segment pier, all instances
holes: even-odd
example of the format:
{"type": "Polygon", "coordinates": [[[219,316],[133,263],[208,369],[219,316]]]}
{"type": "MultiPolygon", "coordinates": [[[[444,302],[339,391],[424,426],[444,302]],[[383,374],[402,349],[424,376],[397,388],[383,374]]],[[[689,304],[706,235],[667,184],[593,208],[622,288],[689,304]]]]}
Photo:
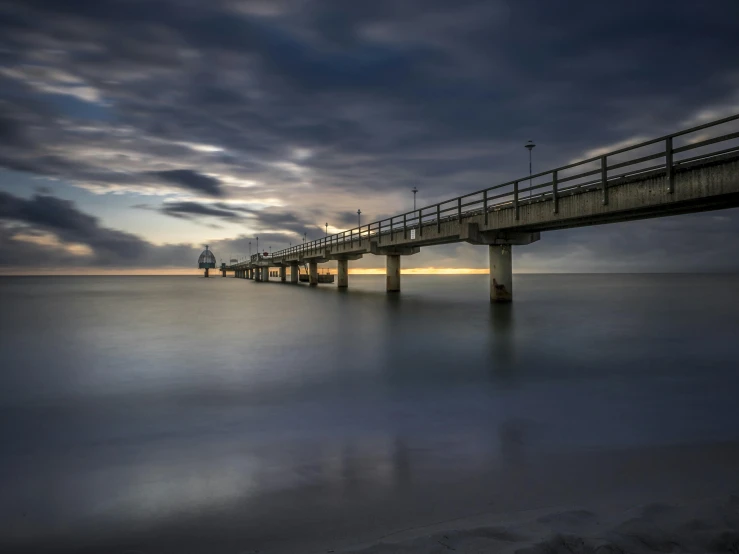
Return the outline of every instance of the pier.
{"type": "Polygon", "coordinates": [[[278,282],[285,283],[290,269],[290,283],[299,283],[299,267],[307,264],[309,286],[318,286],[318,264],[338,261],[337,287],[345,288],[349,285],[349,263],[368,255],[386,257],[386,289],[389,294],[401,291],[401,259],[418,253],[423,247],[462,242],[487,247],[490,264],[490,301],[509,302],[514,298],[512,283],[512,250],[540,240],[542,232],[729,208],[739,206],[739,140],[738,114],[532,175],[473,192],[275,252],[271,257],[257,254],[242,262],[221,266],[222,275],[233,271],[236,277],[262,282],[270,281],[270,268],[279,268],[278,282]]]}

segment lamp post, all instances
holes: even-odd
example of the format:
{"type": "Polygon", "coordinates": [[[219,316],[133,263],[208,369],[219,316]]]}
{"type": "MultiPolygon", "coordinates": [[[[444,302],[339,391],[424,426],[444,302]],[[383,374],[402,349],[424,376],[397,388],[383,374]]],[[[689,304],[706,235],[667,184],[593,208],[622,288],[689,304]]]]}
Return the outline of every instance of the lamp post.
{"type": "Polygon", "coordinates": [[[532,181],[531,177],[532,173],[532,149],[536,146],[533,141],[529,140],[524,146],[528,149],[529,155],[529,171],[530,175],[529,184],[529,197],[531,198],[532,191],[531,187],[532,185],[532,181]]]}
{"type": "Polygon", "coordinates": [[[412,190],[413,194],[413,206],[414,212],[416,209],[416,195],[418,191],[417,187],[415,185],[412,190]]]}
{"type": "Polygon", "coordinates": [[[258,235],[256,238],[256,245],[257,255],[259,259],[259,254],[258,239],[258,235]]]}
{"type": "Polygon", "coordinates": [[[357,210],[358,222],[358,227],[361,228],[361,209],[359,209],[357,210]]]}
{"type": "Polygon", "coordinates": [[[326,233],[326,237],[328,234],[328,224],[326,221],[325,225],[326,233]]]}
{"type": "Polygon", "coordinates": [[[249,241],[249,257],[251,260],[252,250],[251,245],[251,241],[249,241]]]}

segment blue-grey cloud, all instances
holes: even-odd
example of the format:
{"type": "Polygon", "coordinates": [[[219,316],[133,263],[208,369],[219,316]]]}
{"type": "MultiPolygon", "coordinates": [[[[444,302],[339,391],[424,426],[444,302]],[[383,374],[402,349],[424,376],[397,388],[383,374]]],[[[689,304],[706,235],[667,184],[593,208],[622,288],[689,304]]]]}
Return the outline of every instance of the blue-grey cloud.
{"type": "MultiPolygon", "coordinates": [[[[96,192],[182,195],[148,217],[186,217],[201,223],[212,218],[251,226],[249,233],[286,231],[287,236],[320,235],[324,220],[336,226],[354,226],[356,208],[362,208],[364,223],[410,208],[412,186],[418,186],[420,206],[524,175],[528,170],[524,141],[535,139],[534,170],[558,166],[588,150],[638,136],[650,137],[674,130],[702,112],[717,115],[739,107],[739,75],[730,53],[739,49],[734,21],[739,20],[739,4],[733,0],[653,2],[628,0],[607,6],[583,0],[552,3],[532,1],[424,0],[359,2],[295,0],[186,2],[159,0],[149,2],[12,0],[0,3],[0,29],[4,44],[0,57],[0,167],[61,179],[96,192]],[[229,204],[183,204],[195,195],[274,206],[243,213],[229,204]]],[[[583,248],[579,238],[592,244],[631,237],[627,226],[557,233],[562,248],[583,248]]],[[[668,258],[640,241],[631,247],[669,263],[668,258]]],[[[580,270],[606,256],[593,248],[580,270]]],[[[670,243],[655,225],[654,243],[670,243]]],[[[684,218],[685,226],[698,225],[696,218],[684,218]]]]}
{"type": "Polygon", "coordinates": [[[223,192],[221,187],[221,183],[216,179],[189,169],[177,169],[175,170],[168,170],[151,172],[151,175],[167,182],[183,188],[215,197],[223,196],[223,192]]]}

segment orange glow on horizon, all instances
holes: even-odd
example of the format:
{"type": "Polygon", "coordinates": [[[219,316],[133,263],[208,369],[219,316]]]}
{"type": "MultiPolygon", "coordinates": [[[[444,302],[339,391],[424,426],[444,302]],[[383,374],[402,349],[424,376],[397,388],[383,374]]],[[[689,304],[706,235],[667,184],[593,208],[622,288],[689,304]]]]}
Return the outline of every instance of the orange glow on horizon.
{"type": "MultiPolygon", "coordinates": [[[[188,268],[90,268],[0,268],[0,275],[9,276],[103,276],[122,276],[129,275],[154,276],[158,275],[169,276],[195,276],[202,275],[203,270],[188,268]]],[[[402,269],[401,273],[407,275],[421,274],[426,275],[453,275],[476,274],[488,274],[489,270],[478,268],[447,268],[423,267],[402,269]]],[[[348,270],[351,275],[385,275],[385,268],[356,268],[348,270]]],[[[210,269],[210,276],[215,277],[220,277],[220,269],[210,269]]],[[[232,277],[234,273],[230,272],[227,276],[232,277]]],[[[335,273],[335,268],[331,268],[332,273],[335,273]]]]}

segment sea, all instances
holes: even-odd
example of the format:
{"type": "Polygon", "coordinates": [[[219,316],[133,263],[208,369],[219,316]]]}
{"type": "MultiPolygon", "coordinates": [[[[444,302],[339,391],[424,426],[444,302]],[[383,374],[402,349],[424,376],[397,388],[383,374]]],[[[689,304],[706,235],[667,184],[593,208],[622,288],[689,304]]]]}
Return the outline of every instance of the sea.
{"type": "Polygon", "coordinates": [[[739,441],[739,276],[675,274],[514,275],[514,303],[491,305],[486,275],[403,275],[401,294],[386,294],[384,276],[350,276],[349,290],[275,282],[265,283],[195,273],[191,276],[0,277],[0,548],[1,552],[230,553],[317,553],[383,539],[403,529],[462,518],[489,510],[525,509],[560,500],[564,490],[626,487],[597,455],[739,441]]]}

